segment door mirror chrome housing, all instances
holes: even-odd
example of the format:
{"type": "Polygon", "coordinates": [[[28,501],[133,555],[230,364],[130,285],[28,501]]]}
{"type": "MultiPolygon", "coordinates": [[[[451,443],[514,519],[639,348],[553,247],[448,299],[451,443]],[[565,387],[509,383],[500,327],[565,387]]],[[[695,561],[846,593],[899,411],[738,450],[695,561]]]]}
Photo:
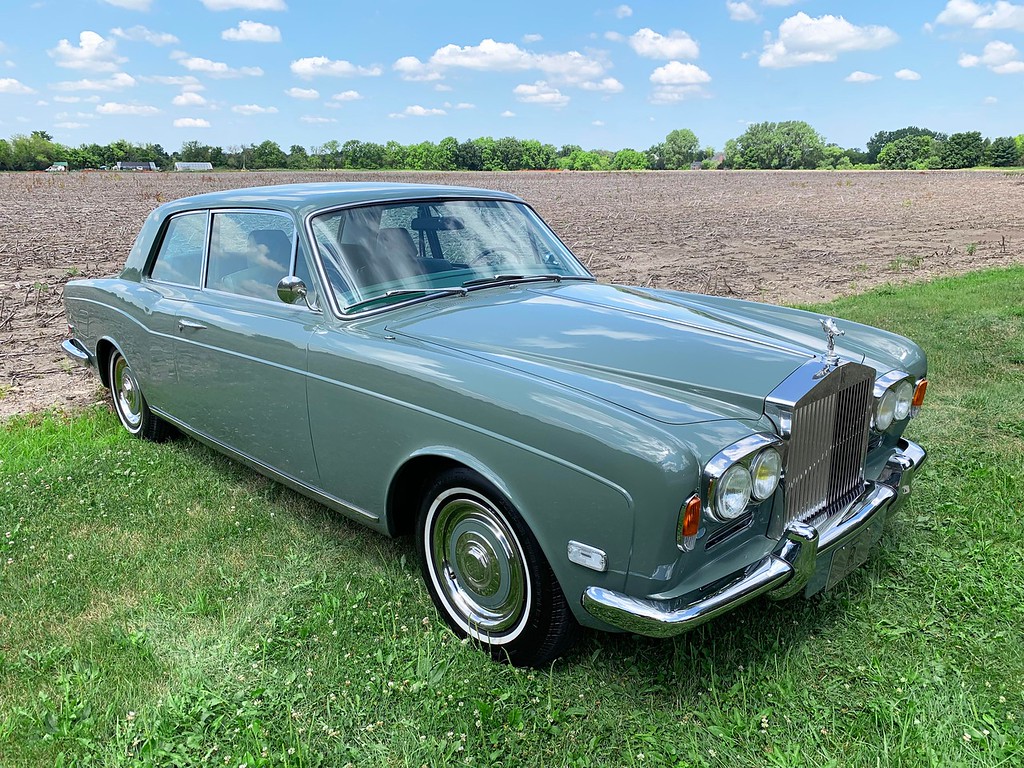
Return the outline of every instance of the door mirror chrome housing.
{"type": "Polygon", "coordinates": [[[306,301],[307,306],[309,306],[308,294],[308,290],[303,280],[295,276],[286,276],[279,281],[277,288],[277,294],[281,301],[290,304],[294,304],[302,298],[306,301]]]}

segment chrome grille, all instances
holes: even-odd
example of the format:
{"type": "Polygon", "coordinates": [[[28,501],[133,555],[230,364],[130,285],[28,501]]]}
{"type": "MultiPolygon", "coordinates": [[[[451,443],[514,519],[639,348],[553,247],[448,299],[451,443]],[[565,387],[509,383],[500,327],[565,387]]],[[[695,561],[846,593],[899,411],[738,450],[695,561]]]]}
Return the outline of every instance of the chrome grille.
{"type": "Polygon", "coordinates": [[[811,522],[837,511],[856,497],[864,488],[864,466],[869,431],[874,370],[866,366],[847,363],[823,378],[794,404],[784,484],[785,494],[786,522],[797,520],[811,522]]]}

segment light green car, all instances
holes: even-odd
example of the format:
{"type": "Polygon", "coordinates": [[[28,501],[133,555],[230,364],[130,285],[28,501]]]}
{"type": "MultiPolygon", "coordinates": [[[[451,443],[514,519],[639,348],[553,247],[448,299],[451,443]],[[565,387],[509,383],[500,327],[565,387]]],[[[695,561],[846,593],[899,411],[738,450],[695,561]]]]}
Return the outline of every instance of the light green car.
{"type": "Polygon", "coordinates": [[[146,220],[119,278],[70,281],[64,290],[71,336],[63,345],[68,356],[99,371],[123,426],[134,435],[161,440],[175,427],[385,535],[414,535],[428,591],[447,624],[500,659],[523,665],[543,665],[567,650],[581,626],[665,637],[688,630],[761,595],[778,598],[827,589],[865,560],[886,519],[907,497],[926,452],[901,436],[925,397],[927,360],[916,344],[885,331],[791,309],[700,295],[598,283],[524,201],[506,193],[441,186],[355,183],[273,186],[207,194],[160,205],[146,220]]]}

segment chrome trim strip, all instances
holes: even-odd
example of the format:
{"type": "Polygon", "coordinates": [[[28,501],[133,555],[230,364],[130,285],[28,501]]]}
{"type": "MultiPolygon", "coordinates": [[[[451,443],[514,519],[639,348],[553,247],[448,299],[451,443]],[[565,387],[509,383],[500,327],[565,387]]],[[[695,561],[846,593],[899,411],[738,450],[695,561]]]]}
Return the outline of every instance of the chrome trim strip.
{"type": "Polygon", "coordinates": [[[874,385],[873,392],[873,397],[877,399],[883,395],[886,389],[892,388],[895,384],[903,380],[908,380],[913,384],[915,381],[912,375],[904,371],[894,370],[877,378],[874,385]]]}
{"type": "Polygon", "coordinates": [[[773,552],[745,569],[734,573],[730,581],[709,595],[690,600],[679,598],[636,597],[599,587],[590,587],[582,594],[582,605],[590,615],[611,626],[622,630],[654,637],[669,637],[688,631],[765,593],[772,599],[784,599],[798,593],[807,586],[817,569],[819,558],[848,543],[872,522],[892,513],[909,494],[913,478],[927,458],[924,448],[902,439],[882,475],[889,481],[896,479],[898,488],[881,481],[870,484],[868,490],[842,515],[823,532],[800,522],[790,523],[773,552]]]}

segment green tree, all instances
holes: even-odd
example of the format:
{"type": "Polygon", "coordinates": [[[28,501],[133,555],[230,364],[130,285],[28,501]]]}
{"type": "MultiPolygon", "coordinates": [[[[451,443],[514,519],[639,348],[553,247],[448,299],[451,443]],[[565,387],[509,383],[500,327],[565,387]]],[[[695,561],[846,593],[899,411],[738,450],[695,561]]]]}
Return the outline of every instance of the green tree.
{"type": "Polygon", "coordinates": [[[952,134],[943,144],[940,154],[941,167],[949,169],[971,168],[980,165],[984,156],[984,141],[979,131],[952,134]]]}
{"type": "Polygon", "coordinates": [[[394,140],[389,140],[384,147],[384,159],[383,168],[390,169],[398,169],[410,167],[406,163],[406,157],[407,151],[405,147],[394,140]]]}
{"type": "Polygon", "coordinates": [[[10,157],[9,164],[13,170],[43,170],[51,165],[56,160],[60,160],[67,150],[48,139],[49,134],[44,131],[34,131],[29,135],[15,135],[10,138],[10,157]]]}
{"type": "Polygon", "coordinates": [[[481,147],[477,140],[467,140],[460,143],[456,155],[456,168],[460,170],[477,171],[483,170],[483,157],[481,147]]]}
{"type": "Polygon", "coordinates": [[[310,161],[309,154],[303,145],[292,145],[289,150],[286,162],[288,168],[295,169],[305,169],[310,167],[310,161]]]}
{"type": "Polygon", "coordinates": [[[523,169],[539,170],[556,168],[556,150],[554,146],[549,144],[543,144],[537,140],[530,139],[521,141],[521,157],[520,164],[523,169]]]}
{"type": "Polygon", "coordinates": [[[659,143],[652,146],[645,151],[648,167],[653,170],[665,170],[664,151],[664,143],[659,143]]]}
{"type": "Polygon", "coordinates": [[[625,148],[618,151],[611,160],[610,167],[615,170],[644,170],[648,169],[648,159],[646,154],[630,148],[625,148]]]}
{"type": "Polygon", "coordinates": [[[271,140],[266,140],[252,148],[251,156],[249,160],[249,167],[256,169],[281,168],[285,167],[287,159],[285,154],[279,145],[275,142],[271,140]]]}
{"type": "Polygon", "coordinates": [[[892,170],[921,169],[928,167],[928,162],[934,151],[935,141],[930,135],[907,135],[886,144],[878,154],[877,162],[881,168],[892,170]]]}
{"type": "Polygon", "coordinates": [[[609,159],[595,151],[575,150],[568,156],[558,160],[559,167],[566,170],[609,170],[609,159]]]}
{"type": "Polygon", "coordinates": [[[699,159],[699,149],[700,145],[697,137],[694,132],[688,129],[677,129],[670,132],[663,143],[662,148],[664,167],[669,170],[682,169],[688,169],[693,162],[699,159]]]}
{"type": "Polygon", "coordinates": [[[990,165],[997,167],[1003,167],[1016,165],[1020,157],[1014,137],[998,137],[992,141],[986,153],[985,161],[990,165]]]}
{"type": "Polygon", "coordinates": [[[815,169],[824,158],[824,140],[808,123],[801,121],[786,121],[781,123],[766,122],[751,124],[741,136],[726,143],[726,155],[728,167],[762,169],[815,169]]]}
{"type": "MultiPolygon", "coordinates": [[[[902,138],[910,136],[928,136],[941,142],[946,140],[947,135],[915,126],[909,126],[892,131],[880,131],[874,134],[868,141],[866,146],[867,152],[867,159],[862,162],[873,163],[878,162],[878,156],[885,145],[902,138]]],[[[854,162],[858,160],[851,158],[854,162]]]]}
{"type": "Polygon", "coordinates": [[[455,170],[457,167],[457,162],[459,147],[459,143],[456,138],[449,136],[442,139],[437,146],[437,162],[438,170],[455,170]]]}

